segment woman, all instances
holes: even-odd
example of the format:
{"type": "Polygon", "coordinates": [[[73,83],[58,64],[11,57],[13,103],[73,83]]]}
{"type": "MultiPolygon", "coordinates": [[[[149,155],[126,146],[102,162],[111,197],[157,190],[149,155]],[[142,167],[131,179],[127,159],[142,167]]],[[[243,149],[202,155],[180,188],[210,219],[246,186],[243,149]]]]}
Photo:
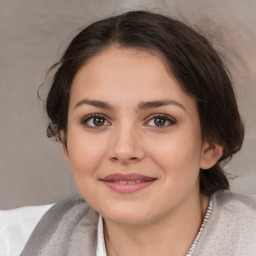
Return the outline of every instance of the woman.
{"type": "Polygon", "coordinates": [[[72,169],[75,181],[81,196],[68,199],[56,204],[40,221],[21,255],[96,255],[100,256],[153,255],[254,255],[256,247],[256,200],[252,197],[228,192],[229,184],[221,166],[241,148],[244,132],[231,83],[222,62],[206,39],[182,23],[160,15],[141,11],[136,11],[99,21],[86,28],[75,37],[59,62],[47,100],[47,112],[51,121],[48,127],[48,137],[54,136],[62,143],[65,156],[72,169]]]}

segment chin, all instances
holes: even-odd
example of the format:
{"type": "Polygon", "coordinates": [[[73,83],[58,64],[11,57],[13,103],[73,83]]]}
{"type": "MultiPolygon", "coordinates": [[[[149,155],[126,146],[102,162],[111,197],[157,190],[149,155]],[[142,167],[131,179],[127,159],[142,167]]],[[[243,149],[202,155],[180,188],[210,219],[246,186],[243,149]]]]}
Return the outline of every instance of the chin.
{"type": "Polygon", "coordinates": [[[111,207],[111,209],[109,210],[102,211],[102,216],[107,220],[116,223],[116,224],[133,226],[142,225],[149,223],[153,218],[152,213],[149,211],[145,210],[145,207],[143,210],[143,206],[141,209],[136,208],[132,208],[130,205],[130,207],[122,208],[124,207],[119,208],[111,207]]]}

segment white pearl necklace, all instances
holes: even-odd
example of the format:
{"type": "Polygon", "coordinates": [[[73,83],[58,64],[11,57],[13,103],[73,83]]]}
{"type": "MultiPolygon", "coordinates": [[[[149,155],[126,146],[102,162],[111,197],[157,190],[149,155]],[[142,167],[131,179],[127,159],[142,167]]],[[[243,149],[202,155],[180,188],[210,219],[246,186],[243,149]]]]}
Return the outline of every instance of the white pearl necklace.
{"type": "Polygon", "coordinates": [[[208,220],[210,217],[212,210],[212,198],[211,198],[205,215],[204,219],[202,223],[199,231],[197,235],[188,252],[186,255],[187,256],[192,256],[195,250],[201,235],[208,221],[208,220]]]}

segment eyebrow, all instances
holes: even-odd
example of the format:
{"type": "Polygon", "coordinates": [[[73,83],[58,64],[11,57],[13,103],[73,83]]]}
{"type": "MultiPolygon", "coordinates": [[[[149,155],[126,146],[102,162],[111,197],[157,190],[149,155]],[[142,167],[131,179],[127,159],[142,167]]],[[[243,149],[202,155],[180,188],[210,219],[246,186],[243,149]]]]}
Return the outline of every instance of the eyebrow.
{"type": "MultiPolygon", "coordinates": [[[[185,107],[180,103],[176,101],[168,99],[169,100],[160,100],[143,102],[139,103],[137,110],[144,110],[152,108],[156,108],[169,105],[173,105],[179,107],[185,111],[185,112],[187,111],[185,107]]],[[[84,104],[93,106],[99,108],[109,110],[113,110],[114,108],[113,106],[106,102],[97,100],[85,99],[81,99],[74,107],[74,109],[84,104]]]]}
{"type": "Polygon", "coordinates": [[[142,102],[138,105],[138,109],[141,110],[145,110],[151,108],[156,108],[169,105],[174,105],[181,108],[182,109],[186,112],[187,111],[185,107],[180,103],[176,101],[172,100],[168,100],[170,99],[166,100],[160,100],[154,101],[142,102]]]}
{"type": "Polygon", "coordinates": [[[87,99],[83,99],[79,101],[74,107],[74,109],[80,106],[85,104],[88,105],[94,106],[98,108],[110,110],[113,110],[114,108],[114,107],[107,103],[102,101],[87,99]]]}

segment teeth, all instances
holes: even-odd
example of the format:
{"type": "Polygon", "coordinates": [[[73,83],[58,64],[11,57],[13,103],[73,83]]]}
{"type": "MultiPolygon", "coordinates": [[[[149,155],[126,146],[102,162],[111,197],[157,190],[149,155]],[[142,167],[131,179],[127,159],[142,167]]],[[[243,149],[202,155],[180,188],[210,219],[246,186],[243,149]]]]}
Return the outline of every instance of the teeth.
{"type": "Polygon", "coordinates": [[[144,181],[140,180],[130,180],[128,181],[122,180],[118,181],[115,181],[115,183],[122,184],[130,184],[141,183],[144,181]]]}

